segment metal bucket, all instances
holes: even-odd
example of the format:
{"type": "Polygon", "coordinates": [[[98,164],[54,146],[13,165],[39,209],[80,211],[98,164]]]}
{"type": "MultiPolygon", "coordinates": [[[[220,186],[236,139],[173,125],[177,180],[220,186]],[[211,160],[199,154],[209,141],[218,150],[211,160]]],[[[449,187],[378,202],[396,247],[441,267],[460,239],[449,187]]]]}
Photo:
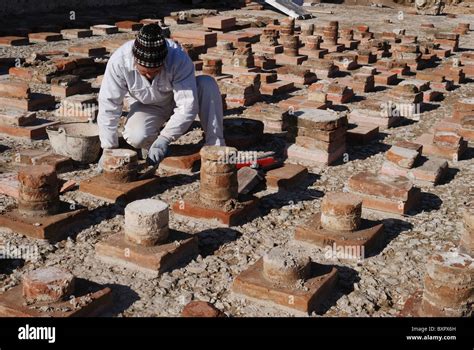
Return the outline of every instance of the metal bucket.
{"type": "Polygon", "coordinates": [[[91,163],[97,160],[101,149],[100,144],[99,133],[97,124],[89,123],[71,122],[73,123],[63,123],[48,127],[46,129],[52,147],[55,153],[69,157],[75,161],[82,163],[91,163]]]}

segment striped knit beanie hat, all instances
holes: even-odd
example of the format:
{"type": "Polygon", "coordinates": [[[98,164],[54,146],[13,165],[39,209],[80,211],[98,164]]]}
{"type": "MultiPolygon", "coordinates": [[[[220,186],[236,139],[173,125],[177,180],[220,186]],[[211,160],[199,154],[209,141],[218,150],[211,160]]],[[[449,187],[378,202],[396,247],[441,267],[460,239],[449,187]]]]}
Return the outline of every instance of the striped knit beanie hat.
{"type": "Polygon", "coordinates": [[[136,37],[133,48],[133,53],[137,64],[149,68],[157,68],[162,66],[165,60],[168,51],[165,38],[162,34],[162,29],[157,23],[152,23],[142,27],[136,37]]]}

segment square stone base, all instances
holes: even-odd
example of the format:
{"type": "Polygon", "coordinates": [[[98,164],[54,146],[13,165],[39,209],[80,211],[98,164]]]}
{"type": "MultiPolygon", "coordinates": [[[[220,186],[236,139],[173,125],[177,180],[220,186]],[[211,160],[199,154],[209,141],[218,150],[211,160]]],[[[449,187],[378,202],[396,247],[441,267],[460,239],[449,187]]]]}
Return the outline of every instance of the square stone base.
{"type": "Polygon", "coordinates": [[[0,295],[0,317],[87,317],[98,316],[112,305],[112,293],[111,289],[83,279],[77,278],[75,282],[75,290],[73,294],[77,303],[76,309],[70,300],[48,303],[40,302],[26,306],[22,293],[22,286],[20,285],[14,287],[5,292],[0,295]],[[39,307],[47,307],[49,311],[41,311],[39,307]]]}
{"type": "Polygon", "coordinates": [[[268,189],[278,190],[281,189],[288,190],[292,188],[301,184],[301,182],[305,180],[308,174],[308,172],[306,168],[300,165],[292,164],[284,164],[282,167],[268,171],[266,175],[266,184],[268,189]]]}
{"type": "Polygon", "coordinates": [[[283,81],[275,81],[277,82],[269,83],[262,83],[260,89],[261,94],[266,95],[276,95],[288,92],[293,90],[294,88],[294,84],[293,82],[283,81]]]}
{"type": "Polygon", "coordinates": [[[171,155],[163,159],[158,168],[168,173],[179,174],[193,174],[199,171],[200,157],[200,145],[170,145],[170,151],[171,155]]]}
{"type": "Polygon", "coordinates": [[[374,140],[378,137],[379,133],[379,128],[377,125],[367,124],[360,124],[352,128],[348,129],[346,135],[348,143],[358,145],[363,145],[368,143],[374,140]]]}
{"type": "Polygon", "coordinates": [[[158,177],[153,177],[148,179],[138,180],[126,183],[111,183],[106,180],[102,174],[83,181],[79,185],[79,191],[86,193],[112,203],[119,201],[131,201],[143,198],[151,194],[154,188],[158,185],[159,179],[158,177]]]}
{"type": "Polygon", "coordinates": [[[331,247],[349,247],[353,248],[347,258],[363,259],[370,253],[377,251],[382,245],[384,237],[383,230],[383,224],[363,219],[360,228],[355,231],[336,231],[324,229],[321,224],[321,214],[317,213],[302,225],[296,227],[294,235],[295,240],[313,244],[322,248],[331,247]]]}
{"type": "Polygon", "coordinates": [[[290,56],[283,53],[282,54],[278,54],[274,55],[274,59],[276,60],[276,64],[281,65],[300,65],[309,57],[301,55],[295,56],[290,56]]]}
{"type": "Polygon", "coordinates": [[[463,155],[467,148],[467,142],[464,140],[457,149],[443,147],[433,143],[433,139],[434,135],[425,133],[418,137],[415,141],[417,143],[423,145],[422,154],[426,156],[433,156],[449,160],[453,162],[456,162],[461,159],[463,155]]]}
{"type": "Polygon", "coordinates": [[[57,121],[52,121],[44,119],[38,118],[32,125],[22,126],[14,126],[10,125],[0,124],[0,134],[3,134],[15,137],[18,137],[30,139],[41,139],[47,137],[46,127],[55,125],[60,123],[57,121]]]}
{"type": "Polygon", "coordinates": [[[354,175],[348,181],[348,186],[349,191],[358,196],[363,200],[363,208],[384,212],[399,214],[407,214],[410,210],[418,205],[420,198],[420,189],[413,186],[412,182],[404,177],[399,176],[393,177],[382,174],[377,174],[365,171],[354,175]]]}
{"type": "Polygon", "coordinates": [[[5,227],[11,229],[13,232],[25,235],[32,238],[43,239],[54,242],[62,239],[81,221],[88,215],[88,211],[86,208],[82,208],[73,210],[70,209],[70,203],[61,203],[60,212],[57,214],[43,217],[35,216],[25,216],[19,213],[18,209],[14,209],[1,215],[0,216],[0,227],[5,227]]]}
{"type": "Polygon", "coordinates": [[[123,266],[127,268],[136,270],[156,276],[172,269],[176,266],[187,262],[193,258],[198,254],[198,247],[197,238],[181,232],[170,230],[169,238],[164,243],[153,246],[142,246],[126,242],[124,233],[117,233],[102,241],[96,244],[96,253],[98,258],[108,263],[123,266]]]}
{"type": "Polygon", "coordinates": [[[184,197],[182,201],[175,202],[172,207],[174,213],[180,215],[203,220],[216,220],[226,227],[235,226],[244,222],[244,218],[248,217],[255,208],[258,202],[258,198],[252,197],[247,200],[238,202],[236,208],[228,211],[222,208],[212,207],[206,205],[199,200],[199,194],[194,194],[194,193],[184,197]]]}
{"type": "Polygon", "coordinates": [[[291,144],[287,149],[287,155],[289,160],[306,165],[310,166],[315,165],[329,165],[333,163],[341,157],[346,151],[346,145],[344,144],[338,149],[332,152],[328,152],[323,150],[317,149],[308,149],[304,147],[299,146],[295,144],[291,144]]]}
{"type": "Polygon", "coordinates": [[[237,294],[258,302],[268,303],[273,306],[281,307],[289,311],[308,314],[315,310],[329,295],[333,290],[337,283],[337,269],[331,266],[323,265],[312,263],[311,277],[304,282],[304,289],[298,289],[278,285],[266,279],[263,274],[263,259],[260,259],[246,270],[240,273],[235,279],[232,286],[232,291],[237,294]]]}

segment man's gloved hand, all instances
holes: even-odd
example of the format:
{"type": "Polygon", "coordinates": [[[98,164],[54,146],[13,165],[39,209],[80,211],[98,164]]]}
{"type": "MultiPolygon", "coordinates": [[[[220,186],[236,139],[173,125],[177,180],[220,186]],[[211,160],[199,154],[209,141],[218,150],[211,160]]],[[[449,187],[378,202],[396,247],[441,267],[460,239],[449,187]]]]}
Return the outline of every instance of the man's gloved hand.
{"type": "Polygon", "coordinates": [[[165,137],[160,135],[154,142],[151,146],[148,152],[148,155],[147,160],[149,164],[155,165],[159,164],[164,158],[167,154],[169,146],[170,141],[165,137]]]}
{"type": "Polygon", "coordinates": [[[98,162],[98,166],[97,171],[100,173],[104,172],[103,171],[103,164],[104,158],[104,154],[103,152],[98,162]]]}

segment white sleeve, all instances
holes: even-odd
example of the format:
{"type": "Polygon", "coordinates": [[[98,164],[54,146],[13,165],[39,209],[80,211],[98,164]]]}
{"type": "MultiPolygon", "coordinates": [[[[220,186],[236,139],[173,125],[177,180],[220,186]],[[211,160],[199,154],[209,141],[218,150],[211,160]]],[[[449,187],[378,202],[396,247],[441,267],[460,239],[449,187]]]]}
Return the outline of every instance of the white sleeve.
{"type": "Polygon", "coordinates": [[[194,120],[199,110],[197,90],[194,65],[186,52],[182,51],[176,57],[180,59],[173,60],[173,74],[172,83],[174,99],[176,106],[173,114],[168,121],[165,127],[160,134],[172,141],[174,141],[186,132],[194,120]]]}
{"type": "Polygon", "coordinates": [[[122,113],[123,105],[123,100],[127,92],[127,87],[123,72],[115,61],[111,58],[107,65],[103,80],[101,86],[98,99],[99,105],[99,110],[97,119],[99,130],[99,135],[102,149],[118,147],[118,125],[120,117],[122,113]]]}

